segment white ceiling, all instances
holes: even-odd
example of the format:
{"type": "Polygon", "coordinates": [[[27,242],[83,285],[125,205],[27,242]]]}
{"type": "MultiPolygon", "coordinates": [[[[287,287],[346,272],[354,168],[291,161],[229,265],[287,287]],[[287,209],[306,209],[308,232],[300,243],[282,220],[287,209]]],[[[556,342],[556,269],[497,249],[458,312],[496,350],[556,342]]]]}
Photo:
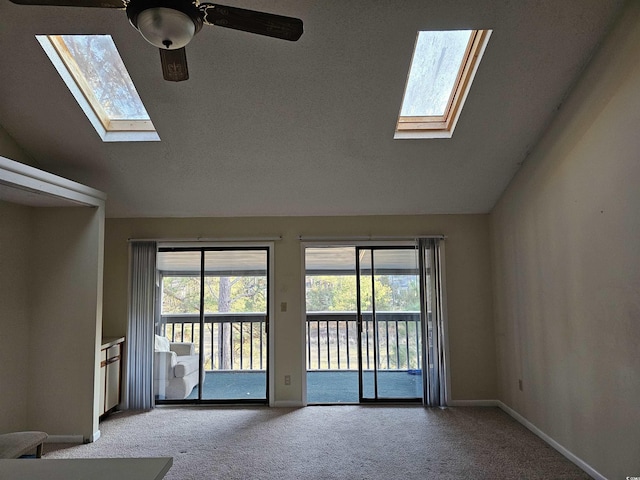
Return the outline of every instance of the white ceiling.
{"type": "Polygon", "coordinates": [[[108,193],[107,213],[109,217],[481,213],[489,212],[538,139],[620,9],[622,0],[407,0],[399,1],[291,0],[287,1],[225,0],[231,5],[301,18],[306,31],[298,42],[289,42],[206,25],[187,47],[190,76],[188,82],[172,83],[162,80],[159,55],[128,23],[124,10],[20,6],[0,0],[0,54],[3,76],[0,86],[0,124],[32,156],[41,168],[108,193]],[[35,34],[111,33],[162,140],[148,143],[102,143],[35,39],[35,34]],[[393,140],[393,134],[417,30],[489,28],[494,30],[452,140],[393,140]]]}

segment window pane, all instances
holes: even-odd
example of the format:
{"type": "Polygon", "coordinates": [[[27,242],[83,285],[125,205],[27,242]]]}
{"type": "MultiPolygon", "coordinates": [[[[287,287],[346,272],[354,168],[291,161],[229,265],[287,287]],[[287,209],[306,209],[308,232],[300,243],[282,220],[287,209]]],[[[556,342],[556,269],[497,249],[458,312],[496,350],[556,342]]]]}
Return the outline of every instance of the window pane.
{"type": "Polygon", "coordinates": [[[454,86],[472,31],[419,31],[400,116],[443,116],[446,112],[446,108],[454,86]]]}

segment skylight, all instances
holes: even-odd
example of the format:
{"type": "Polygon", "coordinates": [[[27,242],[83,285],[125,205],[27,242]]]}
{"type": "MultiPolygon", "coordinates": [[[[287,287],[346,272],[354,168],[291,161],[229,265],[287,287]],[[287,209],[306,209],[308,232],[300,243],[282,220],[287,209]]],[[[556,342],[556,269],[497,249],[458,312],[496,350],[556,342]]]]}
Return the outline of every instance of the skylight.
{"type": "Polygon", "coordinates": [[[422,31],[418,33],[401,109],[394,138],[448,138],[452,135],[491,31],[485,30],[458,30],[456,31],[422,31]]]}
{"type": "Polygon", "coordinates": [[[103,141],[153,141],[160,140],[110,35],[37,35],[38,40],[103,141]]]}

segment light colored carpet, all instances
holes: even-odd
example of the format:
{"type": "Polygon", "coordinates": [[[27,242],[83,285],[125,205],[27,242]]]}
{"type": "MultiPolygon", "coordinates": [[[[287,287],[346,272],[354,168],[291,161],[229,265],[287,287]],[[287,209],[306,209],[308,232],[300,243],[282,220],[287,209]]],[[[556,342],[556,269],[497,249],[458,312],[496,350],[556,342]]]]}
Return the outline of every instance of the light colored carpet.
{"type": "Polygon", "coordinates": [[[499,409],[495,408],[470,408],[427,409],[417,406],[316,406],[297,409],[257,407],[161,407],[149,412],[122,412],[111,415],[100,424],[102,438],[91,444],[72,446],[45,444],[45,458],[135,457],[155,456],[173,456],[174,464],[165,478],[171,480],[222,479],[273,479],[374,480],[407,479],[589,479],[589,476],[499,409]]]}

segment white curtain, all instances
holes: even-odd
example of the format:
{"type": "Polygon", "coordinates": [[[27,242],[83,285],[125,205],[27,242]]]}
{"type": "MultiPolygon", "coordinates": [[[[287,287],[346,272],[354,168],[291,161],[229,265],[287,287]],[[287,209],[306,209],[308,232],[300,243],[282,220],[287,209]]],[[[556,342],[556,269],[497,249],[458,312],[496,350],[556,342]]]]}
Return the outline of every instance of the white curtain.
{"type": "Polygon", "coordinates": [[[432,238],[419,238],[420,273],[422,312],[423,336],[423,341],[425,345],[423,363],[423,384],[424,388],[423,403],[427,406],[446,406],[447,394],[446,390],[447,382],[446,346],[445,337],[445,324],[443,304],[443,291],[441,261],[441,244],[443,240],[432,238]]]}
{"type": "Polygon", "coordinates": [[[156,258],[157,246],[155,242],[131,242],[130,247],[130,275],[127,350],[126,408],[147,410],[154,408],[153,379],[154,325],[155,307],[156,275],[156,258]]]}

